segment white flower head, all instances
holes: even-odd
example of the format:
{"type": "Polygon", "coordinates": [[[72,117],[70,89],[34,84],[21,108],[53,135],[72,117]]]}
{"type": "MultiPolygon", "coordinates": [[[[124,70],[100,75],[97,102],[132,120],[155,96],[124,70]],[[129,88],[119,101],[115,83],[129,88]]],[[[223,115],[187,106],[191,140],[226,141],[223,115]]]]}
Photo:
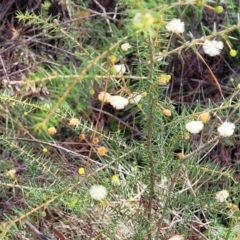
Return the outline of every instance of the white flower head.
{"type": "Polygon", "coordinates": [[[220,191],[216,194],[216,198],[218,202],[225,202],[226,200],[229,196],[229,192],[226,190],[222,190],[220,191]]]}
{"type": "Polygon", "coordinates": [[[223,48],[223,43],[222,41],[218,41],[214,40],[211,41],[207,39],[204,41],[203,48],[204,52],[209,55],[211,56],[215,56],[220,54],[220,53],[223,48]]]}
{"type": "Polygon", "coordinates": [[[187,123],[186,126],[185,125],[187,131],[193,134],[197,134],[198,133],[202,130],[204,125],[203,124],[201,121],[191,121],[187,123]]]}
{"type": "Polygon", "coordinates": [[[89,191],[92,198],[95,200],[101,201],[102,200],[107,196],[107,190],[104,186],[100,185],[93,185],[90,189],[89,191]]]}
{"type": "Polygon", "coordinates": [[[110,99],[110,103],[114,108],[119,110],[120,109],[124,109],[125,106],[128,105],[129,102],[128,99],[120,96],[111,96],[110,99]]]}
{"type": "Polygon", "coordinates": [[[230,122],[225,122],[220,126],[219,126],[217,130],[220,136],[224,137],[228,137],[233,135],[235,128],[235,124],[230,122]]]}
{"type": "Polygon", "coordinates": [[[129,103],[134,104],[138,104],[141,99],[142,99],[143,95],[138,93],[133,93],[131,94],[130,94],[128,98],[129,102],[129,103]]]}
{"type": "Polygon", "coordinates": [[[128,43],[125,43],[121,45],[121,49],[124,51],[128,51],[132,46],[128,43]]]}
{"type": "Polygon", "coordinates": [[[117,75],[122,75],[126,72],[126,68],[124,64],[117,64],[113,66],[113,70],[115,71],[117,75]]]}
{"type": "Polygon", "coordinates": [[[172,19],[166,26],[167,31],[178,33],[183,33],[185,30],[185,24],[183,21],[182,23],[180,19],[172,19]]]}

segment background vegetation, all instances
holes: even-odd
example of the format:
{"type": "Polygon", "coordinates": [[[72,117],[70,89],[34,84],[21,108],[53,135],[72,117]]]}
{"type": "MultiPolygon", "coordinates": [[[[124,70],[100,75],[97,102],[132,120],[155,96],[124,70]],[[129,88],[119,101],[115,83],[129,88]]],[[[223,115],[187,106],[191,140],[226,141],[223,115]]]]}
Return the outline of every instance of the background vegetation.
{"type": "Polygon", "coordinates": [[[203,239],[240,239],[239,200],[240,159],[239,114],[240,65],[239,52],[240,5],[238,0],[212,1],[195,0],[177,1],[143,1],[121,0],[117,1],[25,0],[21,1],[2,1],[0,5],[0,77],[1,81],[0,98],[0,132],[0,239],[169,239],[173,240],[182,239],[194,240],[203,239]],[[224,47],[218,56],[209,56],[203,51],[204,39],[223,41],[224,47]],[[130,103],[120,109],[110,102],[101,101],[100,92],[126,98],[130,103]],[[236,127],[233,135],[229,137],[220,137],[217,129],[225,120],[234,123],[236,127]],[[205,123],[203,130],[196,134],[188,133],[186,123],[193,120],[200,120],[205,123]],[[184,22],[185,31],[181,33],[167,30],[166,25],[175,18],[184,22]],[[89,190],[97,184],[106,187],[107,195],[98,201],[89,190]],[[217,196],[223,189],[230,195],[222,201],[217,196]],[[115,67],[121,67],[120,73],[115,67]]]}

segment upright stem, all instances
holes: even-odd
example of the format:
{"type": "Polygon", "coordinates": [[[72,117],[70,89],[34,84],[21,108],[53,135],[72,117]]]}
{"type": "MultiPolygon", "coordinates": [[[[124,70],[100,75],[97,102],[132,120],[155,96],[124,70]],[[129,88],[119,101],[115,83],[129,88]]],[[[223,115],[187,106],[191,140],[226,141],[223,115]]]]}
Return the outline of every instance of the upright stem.
{"type": "MultiPolygon", "coordinates": [[[[154,160],[152,154],[152,144],[153,124],[153,116],[154,98],[153,91],[154,87],[152,83],[150,83],[149,92],[150,103],[148,123],[147,142],[147,153],[149,161],[150,171],[150,191],[149,195],[148,214],[148,221],[150,225],[152,218],[152,201],[154,194],[154,167],[154,160]]],[[[149,77],[148,75],[150,82],[153,78],[154,65],[153,52],[153,42],[150,34],[148,35],[149,39],[150,57],[150,68],[149,77]]],[[[152,234],[151,229],[149,229],[148,236],[148,240],[152,240],[152,234]]]]}

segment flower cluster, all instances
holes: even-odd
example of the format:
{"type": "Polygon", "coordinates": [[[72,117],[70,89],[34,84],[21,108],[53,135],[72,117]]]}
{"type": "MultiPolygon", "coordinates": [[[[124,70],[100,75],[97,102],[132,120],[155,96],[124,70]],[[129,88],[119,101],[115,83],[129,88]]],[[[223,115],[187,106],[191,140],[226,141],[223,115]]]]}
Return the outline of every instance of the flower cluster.
{"type": "MultiPolygon", "coordinates": [[[[203,49],[204,53],[210,55],[210,56],[214,56],[219,55],[224,46],[222,41],[212,40],[205,39],[205,40],[203,44],[203,49]]],[[[179,19],[172,19],[166,26],[166,30],[170,32],[177,33],[177,34],[184,33],[185,29],[185,23],[183,22],[179,19]]],[[[236,56],[237,53],[236,50],[231,50],[230,53],[231,56],[236,56]]]]}
{"type": "Polygon", "coordinates": [[[98,96],[98,100],[104,103],[110,103],[114,108],[118,110],[123,109],[130,103],[131,104],[138,104],[142,97],[146,95],[145,93],[139,94],[141,93],[134,93],[130,94],[128,98],[123,97],[118,95],[113,96],[109,93],[105,92],[100,92],[98,96]]]}
{"type": "MultiPolygon", "coordinates": [[[[234,133],[235,128],[235,124],[230,122],[223,122],[217,129],[217,130],[220,136],[225,137],[229,137],[233,135],[234,133]]],[[[191,133],[193,134],[197,134],[198,133],[202,130],[204,126],[203,121],[189,121],[185,126],[186,130],[191,133]]]]}
{"type": "MultiPolygon", "coordinates": [[[[224,45],[222,41],[212,40],[205,39],[203,45],[203,49],[204,53],[210,56],[215,56],[220,54],[223,49],[224,45]]],[[[171,21],[167,23],[166,28],[167,31],[179,34],[182,33],[184,33],[185,29],[185,23],[183,22],[179,19],[172,19],[171,21]]],[[[233,50],[230,46],[230,50],[229,52],[230,56],[235,57],[237,54],[237,52],[234,48],[233,50]]],[[[218,6],[215,10],[219,13],[220,12],[223,10],[222,6],[218,6]]],[[[160,59],[162,59],[161,57],[160,59]]]]}
{"type": "Polygon", "coordinates": [[[121,110],[119,109],[124,109],[124,107],[128,105],[129,102],[128,99],[121,96],[115,95],[116,96],[112,96],[110,93],[106,92],[100,92],[98,96],[98,100],[104,103],[109,103],[116,109],[121,110]]]}

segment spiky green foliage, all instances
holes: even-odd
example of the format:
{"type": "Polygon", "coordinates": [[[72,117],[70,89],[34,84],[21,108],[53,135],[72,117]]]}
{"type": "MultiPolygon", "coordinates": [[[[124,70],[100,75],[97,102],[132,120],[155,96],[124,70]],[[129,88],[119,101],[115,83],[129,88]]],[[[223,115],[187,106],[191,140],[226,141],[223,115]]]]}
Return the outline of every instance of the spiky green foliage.
{"type": "MultiPolygon", "coordinates": [[[[231,33],[237,34],[236,30],[240,25],[231,26],[232,22],[217,34],[207,26],[197,26],[200,36],[189,40],[193,35],[176,35],[166,32],[164,22],[180,15],[188,23],[190,17],[197,21],[202,17],[204,7],[193,4],[187,5],[183,2],[169,4],[162,1],[160,8],[155,1],[119,1],[121,7],[127,8],[123,12],[125,26],[113,24],[102,12],[98,18],[86,20],[87,36],[83,41],[79,41],[78,28],[83,23],[77,21],[77,13],[88,16],[89,12],[80,12],[80,9],[86,11],[87,7],[75,4],[67,0],[65,5],[61,3],[76,26],[71,24],[67,27],[65,23],[47,16],[48,2],[44,3],[39,14],[27,11],[17,13],[17,19],[28,26],[37,28],[43,40],[50,36],[54,39],[59,39],[59,49],[64,55],[55,54],[56,59],[46,59],[24,78],[9,89],[2,91],[0,96],[1,116],[1,126],[0,146],[2,158],[0,162],[1,173],[0,178],[2,202],[10,205],[12,210],[1,216],[0,239],[16,238],[30,229],[26,237],[33,237],[36,232],[30,224],[38,224],[39,233],[53,238],[60,232],[70,239],[104,238],[115,239],[167,239],[178,234],[190,239],[195,234],[200,239],[236,239],[239,234],[239,185],[235,175],[239,170],[238,165],[226,165],[214,158],[214,150],[223,151],[227,160],[230,158],[225,150],[233,148],[238,138],[238,129],[231,138],[221,138],[216,130],[220,123],[228,118],[238,126],[239,90],[236,83],[230,87],[228,94],[220,104],[209,101],[207,106],[202,104],[201,100],[188,106],[169,98],[169,85],[160,83],[160,78],[164,78],[166,74],[165,70],[172,56],[180,56],[187,50],[192,51],[195,58],[200,59],[201,55],[202,35],[210,39],[220,35],[229,46],[231,33]],[[97,99],[100,91],[107,91],[113,95],[129,96],[131,92],[146,93],[138,104],[130,104],[122,110],[118,111],[109,104],[103,104],[97,99]],[[185,125],[189,120],[199,119],[201,112],[211,112],[211,120],[205,124],[204,129],[200,134],[188,136],[185,125]],[[88,190],[93,184],[104,185],[108,191],[107,198],[100,202],[93,201],[88,190]],[[132,19],[135,14],[148,12],[152,17],[155,23],[135,29],[132,19]],[[112,68],[116,62],[125,64],[128,68],[126,73],[123,77],[113,73],[112,68]],[[226,201],[218,202],[215,194],[224,188],[231,194],[226,201]],[[62,225],[53,226],[54,231],[41,225],[56,217],[62,225]],[[129,42],[132,47],[129,52],[121,50],[121,43],[129,42]],[[94,24],[99,24],[103,27],[96,39],[94,33],[94,24]],[[114,175],[118,175],[121,185],[114,184],[110,178],[114,175]],[[77,126],[71,126],[68,121],[73,118],[79,119],[77,126]],[[85,167],[85,174],[80,175],[77,170],[81,167],[85,167]],[[52,134],[47,130],[51,127],[55,127],[57,132],[52,134]],[[106,148],[107,154],[101,154],[99,147],[106,148]],[[18,95],[10,95],[15,91],[14,87],[19,88],[18,95]],[[15,199],[21,199],[20,205],[15,199]],[[163,112],[167,109],[169,116],[163,112]]],[[[180,87],[178,94],[180,100],[184,99],[185,93],[180,87]]],[[[230,0],[232,8],[239,7],[230,0]]],[[[216,90],[221,95],[221,89],[217,85],[216,90]]]]}

